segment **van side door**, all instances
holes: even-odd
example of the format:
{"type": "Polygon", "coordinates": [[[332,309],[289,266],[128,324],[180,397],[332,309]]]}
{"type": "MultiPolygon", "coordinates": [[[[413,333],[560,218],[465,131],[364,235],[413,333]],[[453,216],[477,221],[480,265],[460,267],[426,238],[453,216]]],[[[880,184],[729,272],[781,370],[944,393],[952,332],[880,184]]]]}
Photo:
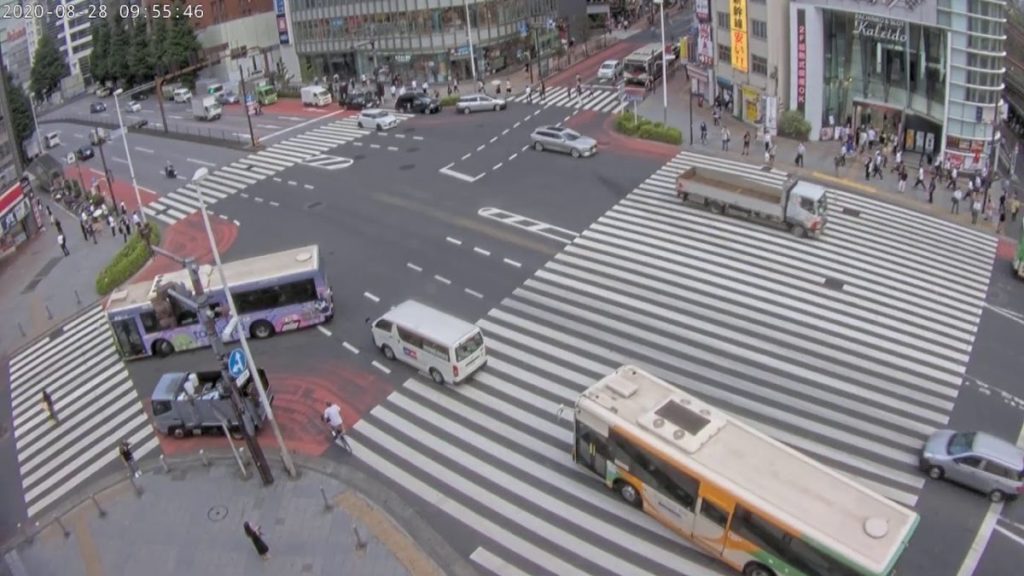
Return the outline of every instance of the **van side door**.
{"type": "Polygon", "coordinates": [[[426,363],[422,349],[423,345],[423,339],[417,334],[404,328],[400,324],[397,328],[400,350],[396,350],[396,357],[422,371],[426,369],[426,363]]]}

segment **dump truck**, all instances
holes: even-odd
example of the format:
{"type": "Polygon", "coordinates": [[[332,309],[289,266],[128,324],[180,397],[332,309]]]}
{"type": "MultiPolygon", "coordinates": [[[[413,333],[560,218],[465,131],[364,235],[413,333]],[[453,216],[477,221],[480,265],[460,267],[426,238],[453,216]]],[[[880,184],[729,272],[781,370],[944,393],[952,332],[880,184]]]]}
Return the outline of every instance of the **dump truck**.
{"type": "MultiPolygon", "coordinates": [[[[165,373],[161,376],[151,396],[154,425],[160,433],[180,438],[190,435],[196,436],[206,433],[222,434],[226,425],[230,432],[237,432],[241,430],[231,402],[230,391],[219,370],[206,371],[165,373]]],[[[253,430],[258,430],[267,417],[252,376],[244,379],[239,385],[241,399],[253,430]]],[[[273,403],[269,382],[263,370],[257,369],[269,401],[273,403]]]]}
{"type": "Polygon", "coordinates": [[[215,120],[220,118],[222,113],[222,106],[218,101],[216,96],[210,95],[200,95],[196,94],[191,100],[192,104],[192,111],[195,118],[201,120],[210,121],[215,120]]]}
{"type": "Polygon", "coordinates": [[[702,206],[716,213],[741,215],[751,220],[756,220],[783,226],[797,237],[820,236],[827,223],[827,196],[824,188],[789,175],[781,185],[768,179],[758,179],[754,176],[747,176],[705,167],[688,167],[676,177],[676,194],[684,203],[702,206]]]}

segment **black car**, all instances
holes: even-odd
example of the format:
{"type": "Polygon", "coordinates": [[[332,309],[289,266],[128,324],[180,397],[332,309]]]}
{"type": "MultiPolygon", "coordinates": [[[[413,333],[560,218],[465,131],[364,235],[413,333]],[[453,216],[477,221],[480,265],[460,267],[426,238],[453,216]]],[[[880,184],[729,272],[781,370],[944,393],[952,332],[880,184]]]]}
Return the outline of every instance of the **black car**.
{"type": "Polygon", "coordinates": [[[440,106],[437,100],[421,93],[414,93],[408,92],[397,97],[395,105],[396,111],[414,113],[431,114],[440,112],[440,106]]]}
{"type": "Polygon", "coordinates": [[[75,152],[76,158],[80,160],[86,160],[90,159],[94,157],[94,152],[93,147],[86,145],[79,147],[75,152]]]}
{"type": "Polygon", "coordinates": [[[339,102],[340,106],[348,110],[360,110],[368,108],[373,108],[379,105],[379,100],[373,92],[367,91],[349,91],[339,102]]]}
{"type": "Polygon", "coordinates": [[[133,101],[142,101],[147,100],[149,96],[148,93],[143,91],[144,92],[136,92],[130,95],[130,99],[133,101]]]}
{"type": "Polygon", "coordinates": [[[143,118],[129,124],[129,127],[133,129],[139,129],[148,125],[148,120],[143,118]]]}
{"type": "Polygon", "coordinates": [[[101,102],[95,102],[90,105],[90,113],[101,113],[107,110],[105,103],[101,102]]]}

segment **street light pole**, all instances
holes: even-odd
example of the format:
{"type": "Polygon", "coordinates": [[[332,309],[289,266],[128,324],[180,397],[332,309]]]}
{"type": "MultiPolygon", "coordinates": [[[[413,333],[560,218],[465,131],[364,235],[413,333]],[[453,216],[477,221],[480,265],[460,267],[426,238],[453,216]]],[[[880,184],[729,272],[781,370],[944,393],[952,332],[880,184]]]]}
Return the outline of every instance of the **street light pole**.
{"type": "Polygon", "coordinates": [[[664,0],[654,0],[660,7],[661,41],[662,71],[663,105],[663,124],[667,125],[667,109],[668,103],[667,80],[667,56],[665,50],[665,13],[664,0]]]}
{"type": "MultiPolygon", "coordinates": [[[[127,132],[124,126],[118,96],[123,93],[123,89],[118,88],[113,94],[122,139],[128,163],[130,175],[137,203],[138,212],[142,221],[146,222],[146,216],[145,212],[142,208],[142,204],[135,174],[129,146],[127,142],[127,132]]],[[[116,204],[113,211],[117,212],[116,204]]]]}
{"type": "Polygon", "coordinates": [[[29,97],[30,105],[30,109],[32,113],[33,121],[34,125],[35,137],[37,145],[38,152],[41,156],[44,151],[41,140],[39,128],[37,120],[35,108],[34,103],[34,98],[30,93],[29,97]]]}
{"type": "Polygon", "coordinates": [[[117,204],[112,185],[111,173],[108,167],[105,159],[104,146],[107,141],[105,136],[101,133],[99,127],[94,132],[96,136],[96,144],[100,151],[101,161],[104,171],[104,176],[108,185],[108,189],[112,204],[116,207],[117,204]]]}
{"type": "Polygon", "coordinates": [[[472,75],[475,82],[477,79],[477,73],[475,59],[474,48],[472,38],[472,31],[470,19],[470,12],[468,2],[468,0],[463,0],[464,2],[466,22],[467,36],[467,40],[471,65],[472,75]]]}
{"type": "Polygon", "coordinates": [[[237,334],[263,407],[280,449],[283,462],[287,471],[292,478],[296,477],[296,471],[289,451],[274,415],[260,376],[247,341],[245,330],[240,321],[238,312],[228,283],[224,274],[218,247],[213,236],[202,188],[202,180],[210,173],[207,168],[201,167],[194,173],[192,180],[200,205],[200,209],[221,284],[225,294],[232,320],[238,322],[236,328],[237,334]]]}

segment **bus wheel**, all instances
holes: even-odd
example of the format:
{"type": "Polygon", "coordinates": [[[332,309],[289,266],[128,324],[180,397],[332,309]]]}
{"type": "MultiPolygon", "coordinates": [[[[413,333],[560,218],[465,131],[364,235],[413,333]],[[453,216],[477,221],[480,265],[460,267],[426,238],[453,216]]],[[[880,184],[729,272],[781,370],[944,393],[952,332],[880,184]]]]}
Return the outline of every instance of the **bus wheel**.
{"type": "Polygon", "coordinates": [[[152,346],[154,354],[160,357],[166,357],[174,353],[174,346],[168,341],[163,339],[159,339],[154,342],[152,346]]]}
{"type": "Polygon", "coordinates": [[[746,565],[743,570],[744,576],[775,576],[773,571],[761,564],[755,562],[751,562],[746,565]]]}
{"type": "Polygon", "coordinates": [[[275,332],[273,325],[269,322],[265,320],[258,320],[251,325],[250,329],[252,337],[259,339],[264,339],[273,336],[275,332]]]}
{"type": "Polygon", "coordinates": [[[637,508],[642,508],[642,499],[638,491],[629,482],[623,481],[619,481],[616,486],[616,488],[621,498],[629,504],[637,508]]]}
{"type": "Polygon", "coordinates": [[[436,384],[441,385],[446,384],[443,376],[437,369],[431,368],[429,373],[432,379],[436,384]]]}
{"type": "Polygon", "coordinates": [[[387,360],[391,361],[395,360],[395,355],[392,348],[389,345],[385,344],[381,346],[381,350],[383,354],[387,360]]]}

